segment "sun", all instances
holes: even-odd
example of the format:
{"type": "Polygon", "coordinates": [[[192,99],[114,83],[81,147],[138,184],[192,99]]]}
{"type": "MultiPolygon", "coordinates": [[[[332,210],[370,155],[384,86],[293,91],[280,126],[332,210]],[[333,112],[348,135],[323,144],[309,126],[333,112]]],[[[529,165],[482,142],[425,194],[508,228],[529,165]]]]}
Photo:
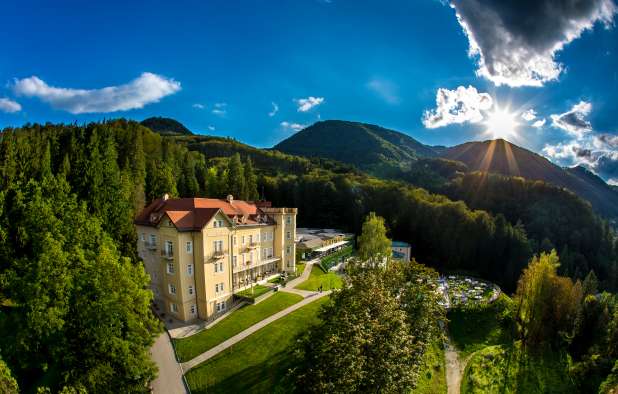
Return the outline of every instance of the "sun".
{"type": "Polygon", "coordinates": [[[502,139],[506,139],[517,136],[517,129],[519,125],[517,121],[517,114],[510,112],[508,108],[503,108],[503,109],[496,107],[494,111],[487,114],[487,118],[484,123],[487,128],[486,133],[490,135],[495,139],[501,138],[502,139]]]}

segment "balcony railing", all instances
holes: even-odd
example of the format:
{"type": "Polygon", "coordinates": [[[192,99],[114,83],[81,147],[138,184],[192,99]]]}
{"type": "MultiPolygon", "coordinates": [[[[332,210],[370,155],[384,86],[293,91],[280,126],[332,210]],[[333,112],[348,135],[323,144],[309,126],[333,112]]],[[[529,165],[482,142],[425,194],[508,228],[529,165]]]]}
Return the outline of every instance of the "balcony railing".
{"type": "Polygon", "coordinates": [[[220,259],[224,257],[227,253],[227,251],[223,250],[216,250],[215,252],[214,250],[213,257],[215,259],[220,259]]]}
{"type": "Polygon", "coordinates": [[[147,249],[151,249],[152,250],[157,248],[156,242],[145,242],[145,245],[147,249]]]}
{"type": "Polygon", "coordinates": [[[165,249],[161,251],[161,255],[162,257],[167,259],[172,260],[174,256],[173,254],[173,250],[165,250],[165,249]]]}

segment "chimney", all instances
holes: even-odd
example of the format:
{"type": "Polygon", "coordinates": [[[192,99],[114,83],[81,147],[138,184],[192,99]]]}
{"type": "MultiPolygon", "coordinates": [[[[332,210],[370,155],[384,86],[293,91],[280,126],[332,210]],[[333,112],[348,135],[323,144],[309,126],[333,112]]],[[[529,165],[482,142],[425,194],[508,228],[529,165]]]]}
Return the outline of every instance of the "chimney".
{"type": "Polygon", "coordinates": [[[169,195],[170,194],[166,193],[162,196],[162,200],[165,201],[169,199],[169,195]]]}
{"type": "Polygon", "coordinates": [[[230,193],[226,198],[227,202],[231,204],[233,201],[233,197],[230,193]]]}

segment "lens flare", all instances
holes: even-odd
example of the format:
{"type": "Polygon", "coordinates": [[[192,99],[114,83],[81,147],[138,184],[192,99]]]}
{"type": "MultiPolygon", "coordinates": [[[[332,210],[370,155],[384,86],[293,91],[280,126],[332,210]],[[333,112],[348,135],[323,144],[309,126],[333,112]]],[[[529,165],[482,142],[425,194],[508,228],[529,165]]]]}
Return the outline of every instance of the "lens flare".
{"type": "Polygon", "coordinates": [[[487,114],[487,118],[484,123],[487,128],[486,133],[496,139],[502,138],[506,140],[517,137],[517,129],[519,125],[517,121],[517,114],[509,111],[508,108],[500,108],[496,107],[494,111],[487,114]]]}

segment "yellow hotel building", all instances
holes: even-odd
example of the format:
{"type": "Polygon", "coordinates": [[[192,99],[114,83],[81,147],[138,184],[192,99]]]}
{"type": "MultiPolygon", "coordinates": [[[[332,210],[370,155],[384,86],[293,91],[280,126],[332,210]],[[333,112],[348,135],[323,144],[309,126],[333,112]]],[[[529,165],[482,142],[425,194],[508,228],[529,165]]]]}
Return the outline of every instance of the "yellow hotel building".
{"type": "Polygon", "coordinates": [[[168,313],[182,321],[190,321],[199,318],[206,320],[225,311],[231,304],[235,292],[243,290],[253,284],[285,271],[291,273],[295,271],[296,208],[272,208],[269,202],[251,202],[235,200],[230,195],[225,199],[195,198],[169,198],[166,194],[163,198],[155,200],[138,215],[135,221],[138,237],[138,251],[151,278],[151,286],[155,299],[163,303],[168,313]]]}

